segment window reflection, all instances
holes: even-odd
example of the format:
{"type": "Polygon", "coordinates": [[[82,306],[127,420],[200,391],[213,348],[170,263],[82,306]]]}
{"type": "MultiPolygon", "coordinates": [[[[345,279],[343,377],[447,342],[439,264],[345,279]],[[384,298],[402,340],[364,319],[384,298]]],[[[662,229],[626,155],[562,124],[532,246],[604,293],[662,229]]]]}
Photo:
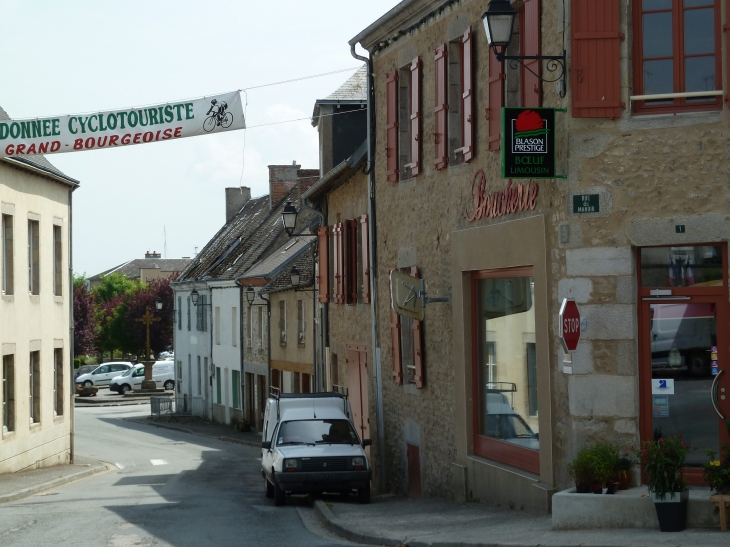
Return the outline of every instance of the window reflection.
{"type": "Polygon", "coordinates": [[[477,281],[479,334],[479,434],[533,450],[539,449],[539,433],[537,399],[537,374],[535,344],[534,285],[532,277],[513,277],[482,279],[477,281]]]}
{"type": "Polygon", "coordinates": [[[689,246],[685,247],[665,247],[641,248],[641,287],[659,287],[722,286],[723,281],[722,258],[722,251],[720,246],[689,246]]]}

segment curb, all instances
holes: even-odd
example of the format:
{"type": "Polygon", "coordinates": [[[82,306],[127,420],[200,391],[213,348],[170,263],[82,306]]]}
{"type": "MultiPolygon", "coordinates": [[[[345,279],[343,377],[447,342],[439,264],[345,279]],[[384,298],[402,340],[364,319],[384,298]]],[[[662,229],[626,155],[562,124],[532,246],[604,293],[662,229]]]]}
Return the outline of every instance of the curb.
{"type": "MultiPolygon", "coordinates": [[[[355,532],[347,528],[343,520],[336,517],[323,500],[314,500],[314,512],[318,519],[327,530],[347,540],[359,543],[374,545],[396,546],[404,544],[407,538],[397,538],[389,536],[366,534],[355,532]]],[[[409,544],[414,546],[417,544],[409,544]]]]}
{"type": "Polygon", "coordinates": [[[24,499],[45,491],[51,490],[75,481],[83,479],[100,473],[109,471],[110,467],[105,464],[101,465],[63,477],[58,478],[36,486],[18,491],[13,493],[0,496],[0,505],[24,499]]]}

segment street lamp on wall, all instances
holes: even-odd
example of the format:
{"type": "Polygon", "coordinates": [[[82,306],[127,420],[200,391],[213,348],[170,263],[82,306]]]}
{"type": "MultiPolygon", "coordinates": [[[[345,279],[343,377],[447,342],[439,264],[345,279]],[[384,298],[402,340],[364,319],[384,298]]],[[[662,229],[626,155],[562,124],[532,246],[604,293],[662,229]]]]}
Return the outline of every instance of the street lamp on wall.
{"type": "Polygon", "coordinates": [[[158,297],[155,304],[158,311],[162,310],[163,306],[163,302],[161,297],[158,297]]]}
{"type": "Polygon", "coordinates": [[[559,95],[564,98],[566,91],[566,54],[565,49],[561,56],[510,56],[505,53],[511,41],[514,23],[517,12],[511,5],[509,0],[490,0],[487,10],[482,16],[482,20],[489,45],[492,49],[498,61],[502,63],[506,60],[510,60],[510,67],[516,69],[519,64],[542,81],[547,83],[554,82],[559,82],[559,95]],[[556,76],[551,79],[547,79],[534,71],[523,62],[526,60],[532,60],[547,61],[546,66],[547,71],[556,76]]]}
{"type": "Polygon", "coordinates": [[[297,269],[295,265],[291,270],[290,275],[291,284],[294,288],[295,287],[299,286],[300,282],[300,273],[298,269],[297,269]]]}
{"type": "Polygon", "coordinates": [[[247,302],[251,306],[255,306],[268,305],[269,301],[268,297],[260,292],[256,292],[252,285],[248,285],[248,286],[244,292],[247,302]],[[266,302],[266,304],[253,304],[257,296],[266,302]]]}
{"type": "MultiPolygon", "coordinates": [[[[302,233],[296,234],[294,233],[298,212],[295,206],[289,200],[285,205],[282,214],[282,223],[287,234],[291,237],[317,237],[317,234],[313,233],[302,233]]],[[[308,206],[305,202],[301,202],[301,208],[314,213],[319,217],[321,226],[326,224],[325,218],[321,211],[308,206]]]]}
{"type": "Polygon", "coordinates": [[[199,298],[199,294],[197,290],[195,289],[194,288],[190,295],[193,305],[197,306],[197,305],[199,298]]]}

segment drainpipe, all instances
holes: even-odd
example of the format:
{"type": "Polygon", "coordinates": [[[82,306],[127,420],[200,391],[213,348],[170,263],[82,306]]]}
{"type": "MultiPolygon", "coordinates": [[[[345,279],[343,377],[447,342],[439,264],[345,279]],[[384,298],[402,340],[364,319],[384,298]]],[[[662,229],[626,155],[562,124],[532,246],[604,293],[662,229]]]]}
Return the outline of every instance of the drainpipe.
{"type": "Polygon", "coordinates": [[[375,179],[374,170],[375,148],[373,141],[374,137],[374,89],[372,59],[358,55],[355,50],[355,43],[351,43],[351,56],[367,64],[367,116],[368,120],[367,131],[368,153],[367,169],[368,173],[369,237],[371,312],[372,341],[374,364],[374,376],[376,407],[377,439],[378,447],[377,453],[378,467],[378,490],[383,493],[385,489],[385,453],[383,403],[382,378],[382,370],[378,337],[377,320],[377,287],[376,250],[375,239],[376,235],[375,224],[375,179]]]}
{"type": "Polygon", "coordinates": [[[245,413],[246,411],[244,399],[245,368],[244,364],[245,358],[245,352],[244,348],[245,342],[243,335],[243,326],[244,314],[243,309],[244,297],[241,285],[236,280],[235,283],[239,290],[239,332],[235,334],[239,335],[240,353],[240,369],[241,375],[239,379],[239,384],[238,388],[240,393],[241,415],[243,422],[245,419],[245,413]]]}
{"type": "Polygon", "coordinates": [[[74,383],[74,360],[75,356],[74,347],[75,334],[74,315],[72,252],[72,198],[73,188],[69,190],[68,200],[69,204],[68,240],[69,274],[69,331],[70,381],[66,384],[70,386],[70,407],[69,411],[70,417],[70,463],[74,463],[75,449],[75,440],[74,436],[75,424],[74,397],[75,384],[74,383]]]}

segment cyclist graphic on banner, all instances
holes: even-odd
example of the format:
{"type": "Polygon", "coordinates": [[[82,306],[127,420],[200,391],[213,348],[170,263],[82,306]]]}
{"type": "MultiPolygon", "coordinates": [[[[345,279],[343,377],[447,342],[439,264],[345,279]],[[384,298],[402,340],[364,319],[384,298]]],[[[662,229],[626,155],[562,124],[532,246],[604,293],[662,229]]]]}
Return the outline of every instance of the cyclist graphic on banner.
{"type": "Polygon", "coordinates": [[[206,115],[208,116],[204,122],[203,127],[206,132],[210,132],[216,127],[228,128],[231,124],[233,120],[233,116],[230,112],[226,112],[228,106],[226,101],[211,100],[211,105],[206,115]]]}

